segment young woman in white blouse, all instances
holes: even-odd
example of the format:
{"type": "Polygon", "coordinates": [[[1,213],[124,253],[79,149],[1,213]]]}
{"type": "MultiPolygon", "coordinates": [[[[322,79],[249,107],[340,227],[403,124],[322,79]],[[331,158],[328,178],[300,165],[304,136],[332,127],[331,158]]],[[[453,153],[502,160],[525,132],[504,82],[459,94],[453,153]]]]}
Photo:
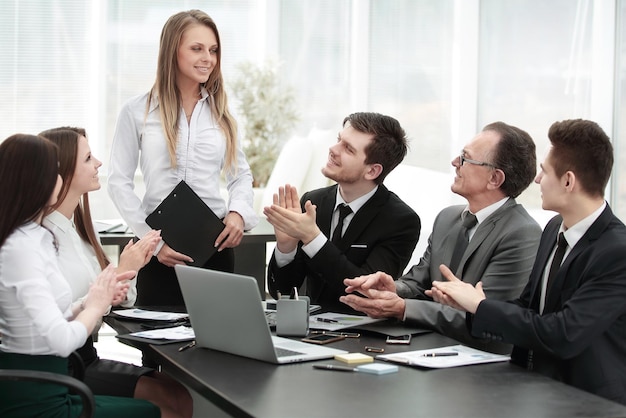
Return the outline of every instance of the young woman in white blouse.
{"type": "MultiPolygon", "coordinates": [[[[234,271],[234,253],[232,248],[240,244],[244,231],[253,228],[259,222],[253,208],[252,176],[238,137],[236,121],[229,110],[221,72],[221,47],[218,30],[213,20],[204,11],[190,10],[170,16],[161,33],[156,79],[152,89],[147,93],[131,99],[124,105],[119,115],[112,146],[108,190],[120,214],[137,236],[142,237],[151,230],[144,220],[182,179],[190,186],[225,224],[225,228],[213,245],[219,249],[203,267],[226,271],[234,271]],[[134,191],[135,172],[139,161],[146,190],[142,200],[134,191]],[[220,178],[224,171],[229,198],[226,204],[220,193],[220,178]]],[[[184,304],[173,266],[191,261],[190,257],[163,243],[157,249],[156,256],[138,274],[138,306],[184,304]]]]}
{"type": "MultiPolygon", "coordinates": [[[[112,266],[104,269],[93,282],[84,300],[73,303],[71,289],[58,267],[54,236],[41,225],[45,210],[56,202],[62,183],[58,170],[57,147],[48,140],[39,136],[16,134],[0,143],[0,260],[0,332],[2,339],[0,346],[0,369],[28,369],[68,374],[68,355],[81,346],[99,323],[102,316],[116,300],[117,296],[126,292],[128,287],[127,281],[135,275],[134,271],[117,274],[112,266]]],[[[0,417],[49,416],[77,417],[82,409],[80,397],[69,394],[67,387],[29,382],[2,381],[0,385],[0,417]]],[[[158,406],[144,400],[96,395],[96,417],[161,417],[158,406]]]]}
{"type": "MultiPolygon", "coordinates": [[[[43,223],[55,236],[57,241],[59,268],[70,285],[74,300],[82,301],[87,293],[93,277],[110,263],[101,246],[91,218],[88,193],[100,189],[98,170],[102,164],[91,152],[85,130],[81,128],[62,127],[44,131],[39,134],[55,143],[59,150],[59,170],[63,183],[57,201],[52,207],[52,211],[44,217],[43,223]]],[[[158,405],[161,409],[163,417],[191,417],[193,408],[192,398],[184,386],[165,375],[151,368],[98,358],[91,335],[78,351],[86,366],[84,381],[95,394],[131,397],[148,400],[158,405]]],[[[146,264],[160,239],[158,231],[151,231],[136,243],[129,242],[120,256],[117,271],[138,270],[146,264]]],[[[127,307],[133,306],[136,296],[135,280],[131,280],[128,292],[124,295],[119,295],[120,305],[127,307]]]]}

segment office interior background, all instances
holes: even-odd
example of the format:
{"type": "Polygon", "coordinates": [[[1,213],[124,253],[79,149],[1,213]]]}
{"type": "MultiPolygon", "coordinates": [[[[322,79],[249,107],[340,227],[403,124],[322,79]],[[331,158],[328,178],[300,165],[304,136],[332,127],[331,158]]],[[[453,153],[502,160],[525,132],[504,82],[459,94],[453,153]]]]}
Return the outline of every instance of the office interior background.
{"type": "MultiPolygon", "coordinates": [[[[146,92],[154,81],[160,32],[167,18],[178,11],[199,7],[216,20],[222,41],[222,68],[227,84],[237,64],[246,60],[261,64],[270,58],[280,63],[280,79],[295,89],[300,119],[293,134],[304,135],[313,128],[340,130],[343,118],[354,111],[373,111],[392,115],[400,121],[411,139],[411,151],[405,163],[449,173],[452,182],[451,159],[486,124],[499,119],[527,130],[536,142],[540,162],[548,147],[547,130],[554,121],[581,117],[597,121],[613,140],[617,158],[607,197],[617,215],[626,220],[626,93],[626,0],[207,0],[203,1],[155,0],[2,0],[0,7],[0,78],[1,140],[16,132],[35,133],[61,124],[86,127],[93,153],[105,163],[100,172],[106,178],[110,146],[119,109],[128,98],[146,92]]],[[[518,199],[531,209],[541,208],[539,188],[534,184],[518,199]]],[[[93,209],[95,218],[117,218],[116,213],[103,213],[97,204],[93,209]]],[[[428,179],[412,179],[417,194],[428,179]]]]}

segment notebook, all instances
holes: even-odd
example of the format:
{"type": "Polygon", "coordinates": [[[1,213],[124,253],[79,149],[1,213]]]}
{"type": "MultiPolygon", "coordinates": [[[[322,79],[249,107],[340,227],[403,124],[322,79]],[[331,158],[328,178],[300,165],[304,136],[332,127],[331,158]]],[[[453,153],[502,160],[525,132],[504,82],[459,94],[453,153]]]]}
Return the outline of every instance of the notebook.
{"type": "Polygon", "coordinates": [[[217,350],[241,356],[277,364],[283,364],[330,358],[347,351],[329,347],[310,344],[295,340],[272,336],[267,323],[263,306],[256,279],[252,277],[182,265],[176,265],[175,270],[196,338],[196,346],[217,350]]]}
{"type": "Polygon", "coordinates": [[[152,229],[161,230],[162,239],[173,249],[189,256],[194,260],[190,265],[199,266],[204,265],[216,250],[214,246],[216,239],[225,227],[223,223],[192,189],[182,179],[178,184],[153,212],[146,218],[146,222],[152,229]]]}

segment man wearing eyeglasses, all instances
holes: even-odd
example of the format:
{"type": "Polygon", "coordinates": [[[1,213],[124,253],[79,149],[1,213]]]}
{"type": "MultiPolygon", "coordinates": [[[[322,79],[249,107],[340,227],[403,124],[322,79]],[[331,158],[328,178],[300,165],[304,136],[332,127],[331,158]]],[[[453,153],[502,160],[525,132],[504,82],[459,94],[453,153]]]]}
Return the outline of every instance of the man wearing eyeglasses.
{"type": "Polygon", "coordinates": [[[551,146],[541,165],[541,169],[535,180],[540,187],[543,208],[559,213],[544,228],[533,269],[526,286],[517,299],[504,301],[493,300],[481,291],[481,286],[458,280],[445,266],[441,266],[443,281],[434,281],[432,290],[428,292],[434,299],[468,312],[467,325],[472,334],[515,344],[511,357],[513,363],[584,390],[626,405],[626,230],[626,226],[614,214],[604,197],[614,162],[614,151],[609,137],[598,124],[589,120],[573,119],[554,122],[547,133],[551,146]]]}
{"type": "Polygon", "coordinates": [[[431,329],[479,349],[503,353],[510,352],[511,346],[489,339],[478,339],[470,335],[465,323],[465,313],[434,301],[424,293],[431,288],[432,282],[443,280],[438,266],[445,263],[461,279],[473,280],[477,277],[482,278],[483,288],[488,298],[504,300],[517,297],[527,281],[533,264],[541,232],[540,226],[515,199],[532,181],[536,173],[536,154],[534,141],[525,131],[500,121],[488,125],[465,146],[458,157],[451,161],[457,172],[450,190],[468,200],[466,205],[451,206],[442,210],[435,220],[427,248],[418,265],[413,266],[409,272],[395,281],[391,275],[381,272],[344,280],[347,295],[340,298],[342,302],[372,317],[387,317],[396,318],[409,324],[431,329]],[[367,298],[349,294],[355,292],[367,298]]]}

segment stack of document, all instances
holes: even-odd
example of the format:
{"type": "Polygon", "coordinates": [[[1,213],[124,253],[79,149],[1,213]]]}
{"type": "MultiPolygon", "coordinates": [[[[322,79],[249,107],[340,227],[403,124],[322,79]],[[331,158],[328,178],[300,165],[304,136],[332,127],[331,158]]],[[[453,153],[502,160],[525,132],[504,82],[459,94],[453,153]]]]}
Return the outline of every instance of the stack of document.
{"type": "Polygon", "coordinates": [[[183,326],[177,326],[175,327],[141,331],[129,334],[128,335],[135,337],[153,340],[167,340],[172,342],[192,340],[196,337],[191,327],[183,326]]]}
{"type": "Polygon", "coordinates": [[[112,311],[115,315],[129,319],[140,320],[167,321],[177,321],[183,319],[188,318],[188,313],[179,313],[163,311],[151,311],[142,309],[134,308],[129,309],[118,310],[112,311]]]}
{"type": "Polygon", "coordinates": [[[188,324],[188,314],[163,311],[152,311],[135,308],[130,309],[116,310],[111,313],[125,319],[137,320],[144,322],[149,322],[156,325],[149,325],[151,329],[128,334],[118,335],[117,338],[122,339],[146,342],[153,344],[164,344],[183,341],[193,340],[195,337],[193,329],[188,324]]]}

